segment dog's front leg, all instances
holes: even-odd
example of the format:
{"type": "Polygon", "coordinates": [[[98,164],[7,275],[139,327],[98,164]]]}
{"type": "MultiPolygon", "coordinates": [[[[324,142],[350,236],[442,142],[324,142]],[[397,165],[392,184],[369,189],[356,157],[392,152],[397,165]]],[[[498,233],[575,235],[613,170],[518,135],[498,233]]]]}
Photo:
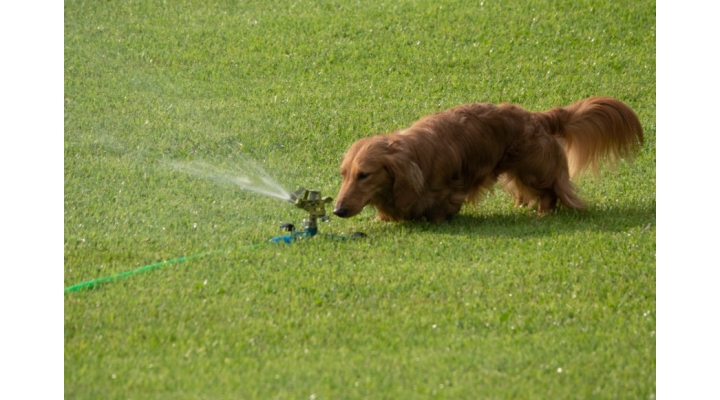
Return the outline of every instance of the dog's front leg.
{"type": "Polygon", "coordinates": [[[428,222],[435,223],[443,223],[447,221],[459,212],[462,206],[462,203],[456,204],[449,202],[434,208],[425,213],[425,217],[428,222]]]}

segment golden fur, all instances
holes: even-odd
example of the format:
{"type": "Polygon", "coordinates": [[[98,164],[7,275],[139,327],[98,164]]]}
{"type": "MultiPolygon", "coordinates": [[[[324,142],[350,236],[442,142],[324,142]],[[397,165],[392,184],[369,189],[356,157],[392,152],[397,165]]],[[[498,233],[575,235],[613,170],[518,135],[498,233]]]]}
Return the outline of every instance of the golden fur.
{"type": "Polygon", "coordinates": [[[498,181],[515,200],[516,205],[537,205],[540,214],[554,210],[558,201],[571,209],[582,209],[585,204],[576,196],[571,178],[588,167],[597,172],[599,162],[604,160],[612,163],[621,158],[630,158],[639,148],[643,141],[643,130],[635,113],[624,103],[609,97],[591,97],[568,106],[541,112],[529,112],[518,106],[505,103],[496,106],[488,103],[467,104],[422,118],[407,129],[358,140],[348,150],[341,165],[342,183],[334,209],[336,215],[346,218],[356,215],[368,204],[375,207],[381,220],[427,220],[433,222],[442,222],[459,212],[463,203],[474,201],[498,181]]]}

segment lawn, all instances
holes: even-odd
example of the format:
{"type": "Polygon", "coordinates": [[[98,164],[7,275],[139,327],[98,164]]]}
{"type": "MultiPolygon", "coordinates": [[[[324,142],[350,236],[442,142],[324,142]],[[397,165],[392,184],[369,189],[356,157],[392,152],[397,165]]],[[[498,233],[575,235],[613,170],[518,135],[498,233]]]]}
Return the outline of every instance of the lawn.
{"type": "Polygon", "coordinates": [[[200,256],[64,295],[64,386],[66,398],[229,398],[576,398],[654,398],[656,389],[655,2],[484,1],[473,5],[457,1],[175,1],[84,2],[65,0],[64,125],[64,287],[186,256],[200,256]],[[339,165],[345,150],[357,139],[402,128],[424,115],[467,102],[512,102],[538,112],[595,95],[615,96],[637,111],[647,140],[635,160],[575,182],[589,209],[581,213],[565,209],[539,218],[532,210],[513,207],[511,199],[499,189],[446,224],[378,222],[370,207],[349,221],[335,218],[320,224],[321,235],[288,245],[269,243],[283,221],[300,225],[304,212],[283,201],[172,168],[173,163],[203,162],[239,176],[258,166],[289,192],[304,186],[334,197],[340,187],[339,165]],[[352,241],[338,238],[359,230],[368,237],[352,241]]]}

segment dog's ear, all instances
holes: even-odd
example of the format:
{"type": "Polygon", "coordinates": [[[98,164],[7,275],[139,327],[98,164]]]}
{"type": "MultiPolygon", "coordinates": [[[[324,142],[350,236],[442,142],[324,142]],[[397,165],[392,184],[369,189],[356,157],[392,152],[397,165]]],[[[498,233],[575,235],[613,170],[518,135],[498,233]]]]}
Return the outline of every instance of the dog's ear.
{"type": "Polygon", "coordinates": [[[418,164],[404,156],[403,152],[396,152],[389,157],[391,161],[387,165],[394,180],[393,185],[393,198],[396,206],[403,209],[408,209],[418,197],[424,188],[424,175],[418,164]]]}
{"type": "Polygon", "coordinates": [[[405,176],[407,183],[414,192],[418,194],[422,192],[424,185],[424,177],[423,173],[419,167],[415,162],[410,161],[409,163],[405,165],[405,176]]]}

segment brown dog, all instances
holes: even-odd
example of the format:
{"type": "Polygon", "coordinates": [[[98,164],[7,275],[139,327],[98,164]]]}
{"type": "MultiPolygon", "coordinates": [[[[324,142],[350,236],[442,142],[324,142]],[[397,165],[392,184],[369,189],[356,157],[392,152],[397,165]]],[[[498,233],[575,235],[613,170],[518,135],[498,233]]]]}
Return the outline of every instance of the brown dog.
{"type": "Polygon", "coordinates": [[[487,103],[462,105],[421,119],[407,129],[363,139],[354,143],[347,152],[340,169],[343,179],[334,210],[335,215],[345,218],[355,216],[368,204],[375,207],[381,220],[420,220],[424,218],[432,222],[441,222],[458,213],[464,203],[475,201],[499,179],[502,186],[515,200],[515,205],[532,205],[538,202],[538,213],[542,214],[555,209],[557,201],[572,209],[581,209],[585,206],[577,197],[570,179],[590,166],[597,174],[598,162],[602,160],[613,162],[620,158],[629,158],[638,150],[643,141],[643,130],[635,113],[624,103],[609,97],[592,97],[568,106],[541,112],[529,112],[520,107],[504,103],[497,106],[487,103]]]}

